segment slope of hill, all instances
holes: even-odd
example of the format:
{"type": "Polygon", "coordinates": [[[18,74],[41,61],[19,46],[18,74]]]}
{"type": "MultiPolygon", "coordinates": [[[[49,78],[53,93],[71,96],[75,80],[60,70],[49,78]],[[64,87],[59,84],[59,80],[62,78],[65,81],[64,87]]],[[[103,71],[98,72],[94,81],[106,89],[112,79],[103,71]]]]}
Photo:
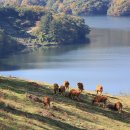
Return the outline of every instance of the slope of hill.
{"type": "Polygon", "coordinates": [[[54,11],[57,12],[63,12],[67,14],[86,15],[101,14],[106,14],[107,12],[108,7],[109,3],[110,0],[79,0],[81,1],[77,0],[10,0],[12,1],[8,0],[1,0],[0,2],[4,4],[5,6],[8,5],[28,6],[44,6],[44,7],[54,11]]]}
{"type": "Polygon", "coordinates": [[[130,1],[128,0],[0,0],[0,4],[1,3],[6,6],[7,5],[29,6],[42,6],[48,9],[52,10],[56,12],[63,12],[67,14],[84,15],[106,15],[121,16],[130,16],[130,1]]]}
{"type": "Polygon", "coordinates": [[[9,5],[19,5],[17,6],[26,5],[31,5],[44,6],[46,4],[46,0],[0,0],[0,3],[4,4],[4,6],[9,5]]]}
{"type": "Polygon", "coordinates": [[[55,0],[55,2],[53,3],[48,0],[47,4],[47,8],[48,6],[51,10],[52,9],[57,12],[64,12],[68,14],[83,15],[103,15],[103,14],[105,15],[107,11],[109,4],[109,0],[79,0],[81,1],[77,0],[67,0],[59,1],[55,0]]]}
{"type": "MultiPolygon", "coordinates": [[[[85,36],[90,33],[88,32],[90,31],[89,26],[85,25],[85,21],[81,18],[77,16],[67,15],[63,13],[59,14],[55,14],[53,11],[49,11],[43,7],[37,6],[33,6],[23,7],[25,6],[19,7],[5,6],[0,6],[0,19],[1,17],[0,24],[0,30],[4,31],[4,35],[3,36],[1,31],[0,33],[0,37],[1,47],[2,49],[4,47],[1,45],[5,45],[4,41],[5,42],[9,45],[7,49],[11,50],[9,42],[7,42],[6,41],[4,37],[7,37],[7,39],[14,39],[9,41],[13,41],[16,43],[21,43],[16,45],[22,45],[27,47],[31,46],[32,47],[38,47],[46,45],[50,45],[67,44],[72,44],[85,42],[86,43],[88,42],[88,38],[85,36]]],[[[13,42],[12,45],[14,45],[13,42]]],[[[6,55],[6,50],[5,53],[6,55]]]]}
{"type": "Polygon", "coordinates": [[[53,94],[52,85],[51,85],[44,83],[39,83],[38,82],[39,86],[35,86],[30,84],[31,81],[29,81],[18,79],[14,77],[0,77],[0,129],[4,130],[11,130],[18,129],[27,130],[25,129],[32,130],[44,130],[42,129],[51,130],[106,130],[129,130],[130,128],[130,102],[129,97],[125,96],[123,97],[119,96],[115,97],[108,95],[109,99],[109,101],[113,102],[120,101],[123,103],[124,108],[124,112],[121,114],[115,111],[108,110],[107,108],[103,108],[96,105],[92,106],[91,101],[93,97],[95,92],[90,92],[84,91],[80,97],[80,101],[69,99],[67,96],[65,97],[61,95],[55,95],[53,94]],[[31,100],[25,95],[30,94],[31,94],[36,96],[42,99],[42,97],[46,95],[50,97],[52,102],[51,103],[51,107],[48,109],[45,108],[42,103],[38,103],[31,100]]]}
{"type": "Polygon", "coordinates": [[[108,11],[108,15],[117,16],[130,16],[130,0],[112,0],[110,7],[108,11]]]}

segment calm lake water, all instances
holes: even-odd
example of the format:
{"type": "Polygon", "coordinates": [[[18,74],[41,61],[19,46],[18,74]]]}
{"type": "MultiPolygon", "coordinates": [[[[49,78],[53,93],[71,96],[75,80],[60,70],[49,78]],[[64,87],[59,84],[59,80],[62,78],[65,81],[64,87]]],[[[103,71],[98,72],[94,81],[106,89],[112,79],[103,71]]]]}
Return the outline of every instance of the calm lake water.
{"type": "Polygon", "coordinates": [[[86,22],[92,29],[90,36],[89,34],[90,40],[90,44],[74,45],[62,46],[36,50],[31,53],[25,54],[14,55],[7,58],[0,58],[0,75],[8,76],[10,75],[15,76],[26,79],[31,79],[39,81],[42,81],[50,83],[54,83],[56,82],[60,84],[65,80],[70,81],[70,86],[76,87],[77,82],[83,82],[86,90],[95,90],[95,86],[98,84],[102,84],[106,93],[116,94],[125,93],[130,93],[130,26],[129,21],[130,23],[130,18],[124,17],[123,18],[117,17],[85,17],[86,22]]]}

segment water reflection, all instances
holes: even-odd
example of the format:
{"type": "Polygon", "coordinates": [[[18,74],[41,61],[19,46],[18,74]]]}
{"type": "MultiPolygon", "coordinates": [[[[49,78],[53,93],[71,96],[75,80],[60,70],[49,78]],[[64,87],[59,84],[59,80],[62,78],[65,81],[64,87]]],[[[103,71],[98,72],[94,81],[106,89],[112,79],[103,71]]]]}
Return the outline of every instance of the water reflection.
{"type": "Polygon", "coordinates": [[[128,31],[121,30],[107,29],[93,29],[90,35],[91,42],[92,44],[88,47],[95,48],[108,48],[121,47],[130,46],[130,32],[128,31]]]}
{"type": "Polygon", "coordinates": [[[86,17],[82,17],[85,19],[86,24],[93,28],[106,29],[118,29],[130,31],[130,27],[129,20],[130,22],[130,17],[117,17],[105,16],[107,17],[103,16],[90,16],[86,17]]]}
{"type": "Polygon", "coordinates": [[[71,61],[68,59],[64,59],[60,58],[64,54],[68,53],[74,50],[79,50],[87,46],[89,46],[89,43],[85,43],[87,44],[83,44],[77,45],[79,44],[73,45],[64,45],[48,47],[41,48],[32,50],[30,53],[25,53],[13,55],[9,56],[5,58],[1,58],[0,61],[0,69],[1,71],[22,69],[26,69],[43,68],[48,68],[52,66],[54,67],[58,65],[56,64],[59,62],[67,62],[71,61]],[[64,61],[65,60],[67,61],[64,61]]]}

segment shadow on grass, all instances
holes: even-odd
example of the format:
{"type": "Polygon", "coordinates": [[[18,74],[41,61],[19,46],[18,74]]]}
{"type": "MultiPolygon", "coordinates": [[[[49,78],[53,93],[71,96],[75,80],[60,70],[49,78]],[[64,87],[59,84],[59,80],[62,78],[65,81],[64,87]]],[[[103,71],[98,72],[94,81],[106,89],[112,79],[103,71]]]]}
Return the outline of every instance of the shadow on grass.
{"type": "MultiPolygon", "coordinates": [[[[16,130],[18,128],[16,126],[12,126],[8,123],[2,122],[4,123],[0,122],[0,130],[16,130]]],[[[24,129],[22,128],[27,129],[36,130],[32,128],[31,127],[23,125],[19,125],[19,129],[24,129]]]]}
{"type": "Polygon", "coordinates": [[[29,93],[35,94],[33,93],[37,94],[36,93],[40,95],[45,94],[51,94],[51,95],[53,94],[51,90],[52,89],[47,88],[47,86],[42,87],[44,86],[34,86],[29,84],[29,82],[22,80],[18,80],[14,78],[15,79],[1,79],[0,83],[0,87],[4,89],[8,89],[15,92],[20,94],[24,94],[28,92],[29,93]]]}
{"type": "MultiPolygon", "coordinates": [[[[81,100],[81,102],[76,104],[76,107],[81,110],[92,113],[102,115],[112,119],[127,123],[130,123],[130,113],[124,111],[123,113],[119,113],[116,111],[109,110],[108,108],[99,107],[97,104],[93,105],[91,103],[91,99],[88,99],[88,101],[86,100],[81,100]]],[[[82,96],[84,96],[83,94],[82,96]]]]}
{"type": "Polygon", "coordinates": [[[5,106],[5,104],[4,103],[0,103],[0,109],[2,109],[7,112],[9,112],[16,115],[21,116],[25,116],[27,118],[32,119],[46,123],[53,127],[59,127],[59,129],[66,130],[80,130],[82,129],[72,126],[69,124],[59,121],[58,121],[54,119],[52,119],[48,117],[44,117],[37,114],[34,114],[26,112],[21,111],[16,109],[9,106],[5,106]]]}
{"type": "Polygon", "coordinates": [[[8,130],[13,129],[11,126],[11,128],[7,125],[4,123],[0,122],[0,129],[3,130],[8,130]]]}
{"type": "Polygon", "coordinates": [[[93,121],[86,118],[82,117],[83,116],[79,114],[81,113],[76,113],[72,111],[72,112],[64,109],[64,110],[61,108],[57,108],[59,107],[54,106],[54,108],[51,108],[55,111],[58,111],[59,113],[64,114],[64,117],[65,115],[67,119],[69,116],[74,116],[76,118],[74,119],[79,119],[79,118],[86,121],[93,123],[95,123],[93,121]]]}
{"type": "MultiPolygon", "coordinates": [[[[57,96],[56,100],[57,104],[59,102],[66,103],[64,104],[75,106],[76,108],[86,112],[92,113],[105,116],[112,119],[126,123],[130,123],[130,113],[126,112],[121,113],[121,114],[116,111],[108,110],[110,109],[100,107],[97,105],[92,105],[92,103],[91,102],[94,95],[95,94],[90,95],[92,94],[82,94],[80,95],[80,99],[79,101],[75,100],[77,99],[73,100],[67,97],[63,98],[65,99],[59,98],[57,96]]],[[[119,98],[115,98],[113,99],[117,99],[119,98]]]]}

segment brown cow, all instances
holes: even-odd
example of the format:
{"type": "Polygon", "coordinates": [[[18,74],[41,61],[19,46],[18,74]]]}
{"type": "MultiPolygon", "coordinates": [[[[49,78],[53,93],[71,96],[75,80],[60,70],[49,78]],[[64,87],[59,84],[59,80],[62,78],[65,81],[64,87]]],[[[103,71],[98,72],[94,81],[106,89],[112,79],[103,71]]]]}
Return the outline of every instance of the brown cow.
{"type": "Polygon", "coordinates": [[[103,86],[99,85],[97,85],[96,88],[97,95],[100,91],[100,94],[102,94],[103,90],[103,86]]]}
{"type": "Polygon", "coordinates": [[[69,87],[70,83],[68,81],[64,81],[64,84],[63,85],[67,88],[65,89],[69,89],[69,87]]]}
{"type": "Polygon", "coordinates": [[[59,89],[59,93],[63,95],[64,95],[65,91],[66,91],[66,87],[62,85],[61,85],[59,89]]]}
{"type": "Polygon", "coordinates": [[[38,83],[34,82],[29,82],[29,86],[30,85],[37,87],[41,87],[38,83]]]}
{"type": "Polygon", "coordinates": [[[116,110],[120,113],[122,113],[122,110],[123,106],[121,102],[116,102],[114,106],[115,107],[115,111],[116,110]]]}
{"type": "Polygon", "coordinates": [[[77,84],[79,90],[82,92],[84,89],[83,83],[79,82],[77,84]]]}
{"type": "Polygon", "coordinates": [[[43,103],[46,108],[46,106],[50,107],[50,98],[48,96],[44,96],[46,97],[43,97],[43,103]]]}
{"type": "Polygon", "coordinates": [[[53,84],[54,90],[55,95],[57,92],[58,94],[59,89],[59,85],[56,83],[53,84]]]}
{"type": "Polygon", "coordinates": [[[107,99],[107,97],[98,95],[95,97],[94,98],[92,101],[92,104],[96,103],[94,102],[99,103],[104,103],[104,105],[106,105],[107,99]]]}
{"type": "Polygon", "coordinates": [[[42,100],[36,96],[31,94],[29,96],[27,93],[26,97],[35,102],[43,103],[42,102],[42,100]]]}
{"type": "Polygon", "coordinates": [[[106,107],[112,110],[115,110],[115,108],[114,104],[109,103],[109,105],[108,103],[106,107]]]}
{"type": "Polygon", "coordinates": [[[108,104],[107,107],[108,108],[112,110],[117,111],[120,113],[122,112],[123,105],[121,104],[123,103],[118,102],[114,104],[108,104]]]}
{"type": "Polygon", "coordinates": [[[81,91],[74,89],[70,90],[70,91],[68,96],[73,99],[74,97],[78,98],[76,99],[79,100],[79,96],[81,93],[81,91]]]}

